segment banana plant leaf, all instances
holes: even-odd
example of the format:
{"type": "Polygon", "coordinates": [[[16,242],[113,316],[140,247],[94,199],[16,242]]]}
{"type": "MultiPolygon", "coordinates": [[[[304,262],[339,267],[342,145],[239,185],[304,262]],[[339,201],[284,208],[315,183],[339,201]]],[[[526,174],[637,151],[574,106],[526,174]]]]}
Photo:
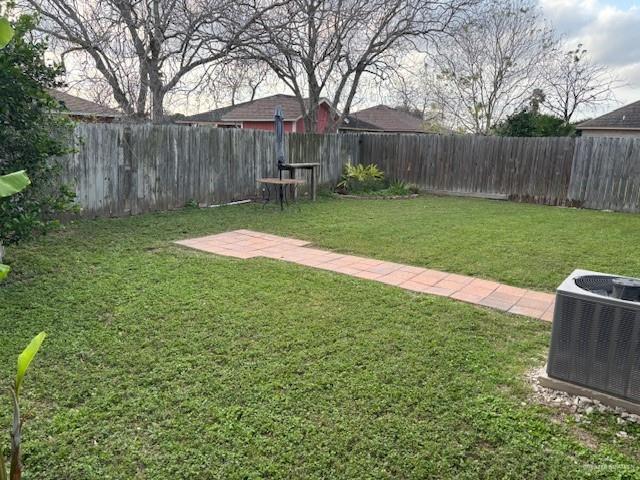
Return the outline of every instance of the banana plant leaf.
{"type": "Polygon", "coordinates": [[[9,21],[5,18],[3,16],[0,20],[0,48],[3,48],[10,42],[14,35],[14,32],[9,21]]]}
{"type": "Polygon", "coordinates": [[[46,336],[46,332],[42,332],[33,338],[29,344],[18,357],[17,364],[17,370],[15,388],[16,395],[18,395],[26,372],[30,364],[34,358],[46,336]]]}
{"type": "Polygon", "coordinates": [[[25,170],[21,170],[4,176],[0,176],[0,197],[6,197],[12,195],[21,191],[30,184],[30,180],[26,174],[25,170]]]}
{"type": "Polygon", "coordinates": [[[10,267],[6,265],[2,264],[0,264],[0,281],[7,277],[10,271],[10,267]]]}

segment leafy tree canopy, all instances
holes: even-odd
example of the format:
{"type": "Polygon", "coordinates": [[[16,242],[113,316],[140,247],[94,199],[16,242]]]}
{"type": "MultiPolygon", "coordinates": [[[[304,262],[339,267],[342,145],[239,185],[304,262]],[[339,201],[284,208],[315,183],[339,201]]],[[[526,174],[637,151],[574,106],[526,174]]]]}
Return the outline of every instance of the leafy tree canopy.
{"type": "Polygon", "coordinates": [[[46,230],[53,222],[55,214],[68,209],[73,196],[67,187],[60,187],[59,176],[60,167],[53,158],[68,152],[72,133],[72,123],[65,117],[57,113],[61,106],[48,94],[46,89],[60,86],[61,67],[48,65],[44,59],[46,44],[42,42],[33,42],[31,33],[35,26],[34,18],[26,15],[21,17],[12,25],[16,35],[0,52],[0,175],[25,170],[32,183],[31,187],[16,195],[0,200],[0,242],[5,244],[15,242],[32,234],[46,230]]]}
{"type": "Polygon", "coordinates": [[[572,124],[565,124],[563,119],[552,115],[539,113],[530,109],[525,109],[513,114],[495,127],[494,133],[500,136],[523,137],[552,137],[571,136],[575,135],[575,126],[572,124]]]}

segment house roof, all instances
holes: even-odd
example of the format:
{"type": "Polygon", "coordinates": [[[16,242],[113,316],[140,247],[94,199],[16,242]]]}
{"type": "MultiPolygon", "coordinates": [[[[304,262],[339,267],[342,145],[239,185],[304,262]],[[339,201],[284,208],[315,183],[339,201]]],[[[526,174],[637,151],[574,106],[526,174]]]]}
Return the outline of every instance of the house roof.
{"type": "Polygon", "coordinates": [[[640,130],[640,101],[638,101],[627,105],[601,116],[581,123],[576,126],[577,129],[625,129],[640,130]]]}
{"type": "Polygon", "coordinates": [[[117,110],[100,105],[96,103],[58,90],[48,89],[48,93],[54,98],[64,105],[70,115],[101,117],[119,117],[123,115],[117,110]]]}
{"type": "Polygon", "coordinates": [[[209,111],[187,116],[179,120],[179,122],[216,122],[221,121],[223,116],[231,111],[236,108],[240,106],[251,102],[244,102],[239,104],[223,107],[209,111]]]}
{"type": "Polygon", "coordinates": [[[372,131],[378,131],[382,132],[383,130],[379,127],[373,124],[367,122],[356,117],[352,115],[346,115],[343,119],[341,124],[339,128],[342,130],[349,130],[372,131]]]}
{"type": "MultiPolygon", "coordinates": [[[[301,107],[296,97],[291,95],[279,94],[275,95],[216,109],[206,112],[186,117],[180,121],[187,122],[223,122],[246,121],[272,121],[274,116],[275,108],[280,105],[283,109],[285,117],[284,121],[295,121],[303,116],[301,107]]],[[[326,99],[320,101],[328,103],[326,99]]]]}
{"type": "MultiPolygon", "coordinates": [[[[361,110],[350,115],[348,119],[354,119],[364,125],[366,124],[375,126],[378,130],[386,132],[409,133],[424,133],[423,120],[412,115],[384,105],[378,105],[376,106],[361,110]]],[[[353,128],[355,127],[344,126],[340,128],[353,128]]]]}

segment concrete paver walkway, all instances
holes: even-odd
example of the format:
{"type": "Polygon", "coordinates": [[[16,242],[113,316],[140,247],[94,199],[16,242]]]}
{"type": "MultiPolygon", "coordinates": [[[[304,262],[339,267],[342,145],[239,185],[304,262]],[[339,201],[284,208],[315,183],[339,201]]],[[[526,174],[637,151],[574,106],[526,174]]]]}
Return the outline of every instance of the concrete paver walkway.
{"type": "Polygon", "coordinates": [[[179,241],[175,243],[210,253],[244,259],[259,257],[278,259],[298,264],[377,281],[412,291],[447,297],[508,312],[551,321],[553,317],[555,295],[551,294],[513,287],[496,282],[450,273],[363,257],[335,253],[309,247],[309,242],[247,230],[237,230],[224,233],[179,241]]]}

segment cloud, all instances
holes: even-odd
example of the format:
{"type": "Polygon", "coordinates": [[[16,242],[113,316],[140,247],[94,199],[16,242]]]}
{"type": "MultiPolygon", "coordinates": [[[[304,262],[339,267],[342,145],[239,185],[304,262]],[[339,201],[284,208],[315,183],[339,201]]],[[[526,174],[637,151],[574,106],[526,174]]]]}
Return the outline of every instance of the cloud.
{"type": "Polygon", "coordinates": [[[597,17],[594,22],[581,32],[586,38],[585,45],[590,48],[595,60],[614,66],[624,66],[636,62],[640,59],[640,8],[631,8],[627,11],[611,8],[605,8],[597,17]]]}
{"type": "MultiPolygon", "coordinates": [[[[551,20],[555,28],[563,37],[567,48],[574,48],[579,42],[587,49],[593,60],[606,66],[613,75],[620,79],[622,84],[615,92],[620,103],[628,103],[640,99],[640,7],[631,5],[623,5],[620,0],[540,0],[540,4],[547,18],[551,20]]],[[[608,106],[605,111],[612,107],[608,106]]]]}
{"type": "Polygon", "coordinates": [[[568,37],[573,37],[592,22],[597,15],[599,7],[596,0],[541,0],[540,4],[547,18],[552,21],[555,28],[564,35],[568,37]]]}

